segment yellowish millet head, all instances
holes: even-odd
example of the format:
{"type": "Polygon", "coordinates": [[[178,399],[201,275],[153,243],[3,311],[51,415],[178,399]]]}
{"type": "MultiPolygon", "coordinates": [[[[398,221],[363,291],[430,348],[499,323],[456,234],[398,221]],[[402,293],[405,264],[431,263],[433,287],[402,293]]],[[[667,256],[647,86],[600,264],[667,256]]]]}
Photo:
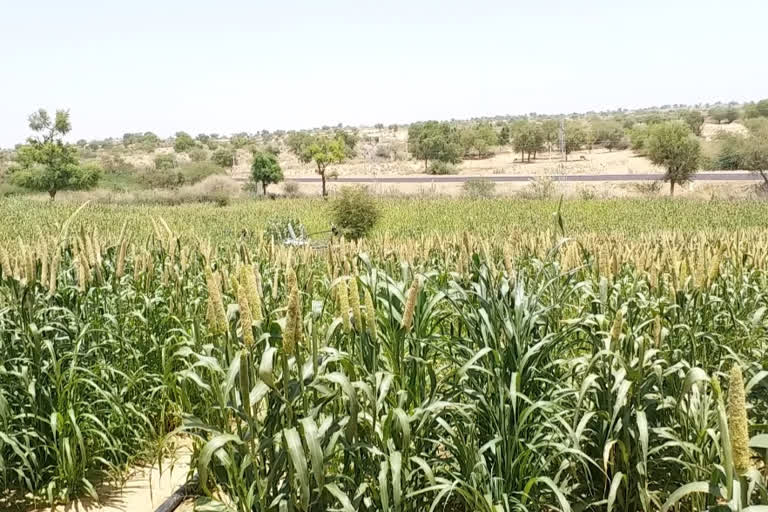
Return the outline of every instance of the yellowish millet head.
{"type": "Polygon", "coordinates": [[[744,383],[741,369],[738,364],[734,364],[729,374],[729,383],[727,412],[734,466],[738,475],[743,475],[750,469],[750,457],[748,423],[744,383]]]}
{"type": "Polygon", "coordinates": [[[358,285],[356,276],[350,276],[349,285],[349,303],[352,310],[355,328],[358,332],[362,332],[362,318],[360,300],[358,285]]]}

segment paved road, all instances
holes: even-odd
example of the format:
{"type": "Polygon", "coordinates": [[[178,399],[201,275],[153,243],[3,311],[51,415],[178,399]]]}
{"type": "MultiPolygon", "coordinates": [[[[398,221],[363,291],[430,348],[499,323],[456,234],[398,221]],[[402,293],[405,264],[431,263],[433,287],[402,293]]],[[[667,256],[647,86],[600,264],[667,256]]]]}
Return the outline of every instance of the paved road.
{"type": "MultiPolygon", "coordinates": [[[[527,182],[538,177],[530,175],[491,175],[485,176],[458,175],[454,176],[390,176],[340,177],[328,180],[332,182],[355,183],[461,183],[474,178],[483,178],[498,182],[527,182]]],[[[571,175],[551,175],[552,180],[560,182],[593,182],[616,181],[649,181],[663,179],[663,174],[601,174],[571,175]]],[[[707,172],[695,175],[692,180],[701,181],[751,181],[760,179],[759,175],[745,172],[707,172]]],[[[286,177],[290,181],[315,183],[321,181],[317,175],[309,177],[286,177]]]]}

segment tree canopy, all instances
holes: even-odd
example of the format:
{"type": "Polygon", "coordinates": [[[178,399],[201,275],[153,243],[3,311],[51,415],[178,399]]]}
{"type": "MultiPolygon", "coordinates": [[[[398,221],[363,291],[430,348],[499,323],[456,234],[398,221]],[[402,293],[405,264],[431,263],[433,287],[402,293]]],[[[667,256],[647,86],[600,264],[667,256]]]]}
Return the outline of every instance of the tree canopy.
{"type": "Polygon", "coordinates": [[[427,170],[429,161],[434,160],[449,163],[460,163],[463,151],[459,131],[452,123],[433,121],[410,124],[408,131],[408,148],[415,159],[424,161],[425,171],[427,170]]]}
{"type": "Polygon", "coordinates": [[[698,169],[701,149],[699,140],[690,130],[684,121],[668,121],[652,126],[649,130],[645,145],[648,158],[655,164],[663,167],[667,170],[664,179],[670,183],[670,194],[674,195],[675,184],[684,184],[689,181],[698,169]]]}
{"type": "Polygon", "coordinates": [[[299,159],[303,164],[314,162],[317,174],[321,175],[322,189],[322,195],[327,197],[326,177],[326,170],[329,165],[340,163],[354,155],[355,145],[357,141],[357,136],[338,130],[333,137],[324,134],[318,135],[303,133],[294,134],[289,137],[287,143],[290,149],[299,159]]]}
{"type": "Polygon", "coordinates": [[[26,145],[19,148],[14,164],[10,170],[13,182],[17,185],[34,190],[47,192],[52,200],[60,189],[87,189],[96,184],[100,177],[100,170],[94,166],[80,166],[76,147],[63,141],[62,137],[71,131],[69,112],[65,110],[57,110],[53,119],[45,109],[40,109],[28,117],[30,129],[37,134],[28,138],[26,145]]]}
{"type": "Polygon", "coordinates": [[[276,184],[283,180],[283,172],[275,155],[269,152],[263,151],[253,151],[253,161],[251,167],[251,179],[254,184],[261,184],[264,196],[266,194],[266,187],[270,184],[276,184]]]}

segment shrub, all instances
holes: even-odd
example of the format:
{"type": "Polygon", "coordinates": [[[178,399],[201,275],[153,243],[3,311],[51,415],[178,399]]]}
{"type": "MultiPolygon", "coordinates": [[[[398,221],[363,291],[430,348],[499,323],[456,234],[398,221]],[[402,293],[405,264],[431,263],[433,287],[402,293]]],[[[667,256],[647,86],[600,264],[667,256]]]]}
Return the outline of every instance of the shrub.
{"type": "Polygon", "coordinates": [[[659,193],[662,186],[662,182],[657,180],[652,181],[635,183],[633,186],[636,191],[642,194],[649,195],[655,195],[659,193]]]}
{"type": "Polygon", "coordinates": [[[295,198],[300,196],[300,187],[298,182],[292,181],[287,181],[283,183],[282,187],[284,195],[287,197],[295,198]]]}
{"type": "Polygon", "coordinates": [[[180,166],[178,170],[183,175],[185,184],[191,184],[199,182],[208,177],[221,173],[222,169],[211,162],[191,162],[180,166]]]}
{"type": "Polygon", "coordinates": [[[143,171],[138,174],[138,180],[144,188],[174,188],[199,182],[210,176],[221,173],[221,168],[210,162],[190,162],[174,168],[159,168],[154,170],[148,169],[143,171]]]}
{"type": "Polygon", "coordinates": [[[342,187],[338,197],[334,199],[331,208],[332,217],[334,224],[345,238],[356,240],[363,237],[371,231],[381,216],[381,212],[377,201],[365,186],[342,187]]]}
{"type": "Polygon", "coordinates": [[[8,197],[25,193],[26,191],[25,189],[19,186],[15,185],[11,183],[0,182],[0,198],[4,197],[8,197]]]}
{"type": "Polygon", "coordinates": [[[578,192],[580,199],[585,200],[593,200],[597,198],[597,191],[592,187],[581,187],[578,192]]]}
{"type": "Polygon", "coordinates": [[[105,155],[100,159],[101,166],[106,174],[128,174],[135,173],[137,170],[136,166],[128,162],[122,157],[115,155],[105,155]]]}
{"type": "Polygon", "coordinates": [[[176,167],[177,163],[175,155],[171,154],[161,154],[154,157],[155,170],[163,170],[172,169],[176,167]]]}
{"type": "Polygon", "coordinates": [[[375,156],[379,158],[384,158],[388,159],[391,158],[392,150],[391,146],[387,144],[376,145],[375,156]]]}
{"type": "Polygon", "coordinates": [[[526,188],[523,192],[523,196],[534,199],[546,199],[551,198],[554,194],[556,189],[556,185],[553,179],[548,176],[539,176],[530,180],[530,181],[526,188]]]}
{"type": "Polygon", "coordinates": [[[146,169],[138,173],[138,180],[143,188],[174,188],[182,186],[184,183],[184,176],[182,172],[176,169],[146,169]]]}
{"type": "Polygon", "coordinates": [[[175,152],[179,153],[188,151],[192,149],[196,144],[194,139],[188,134],[184,132],[177,132],[175,138],[173,147],[175,152]]]}
{"type": "Polygon", "coordinates": [[[458,170],[456,166],[450,163],[441,161],[435,161],[428,165],[427,174],[434,175],[448,175],[457,174],[458,170]]]}
{"type": "Polygon", "coordinates": [[[495,193],[496,183],[490,179],[484,178],[472,178],[463,183],[463,187],[464,193],[471,198],[491,198],[495,193]]]}
{"type": "Polygon", "coordinates": [[[234,150],[229,148],[220,148],[213,152],[211,159],[215,164],[225,168],[232,168],[234,161],[234,150]]]}
{"type": "Polygon", "coordinates": [[[227,176],[214,175],[210,175],[195,184],[181,188],[178,192],[179,199],[183,202],[211,202],[220,206],[224,206],[228,205],[231,199],[239,194],[240,190],[240,184],[227,176]]]}
{"type": "Polygon", "coordinates": [[[207,160],[208,155],[205,149],[199,148],[193,148],[189,153],[191,161],[196,162],[202,162],[207,160]]]}

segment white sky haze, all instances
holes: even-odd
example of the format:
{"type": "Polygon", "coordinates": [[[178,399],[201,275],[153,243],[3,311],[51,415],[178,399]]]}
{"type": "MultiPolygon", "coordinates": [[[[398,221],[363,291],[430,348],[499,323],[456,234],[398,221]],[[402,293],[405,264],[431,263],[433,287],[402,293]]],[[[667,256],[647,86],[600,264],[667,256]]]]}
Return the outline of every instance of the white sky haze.
{"type": "Polygon", "coordinates": [[[37,108],[70,108],[74,128],[70,139],[120,137],[124,132],[152,131],[164,137],[182,129],[192,134],[305,128],[340,123],[355,125],[535,112],[555,113],[680,103],[757,100],[768,96],[768,44],[763,27],[768,17],[768,0],[663,0],[629,1],[580,0],[371,1],[359,0],[293,1],[247,0],[210,2],[167,0],[121,2],[103,1],[0,0],[0,146],[9,147],[29,136],[26,117],[37,108]]]}

